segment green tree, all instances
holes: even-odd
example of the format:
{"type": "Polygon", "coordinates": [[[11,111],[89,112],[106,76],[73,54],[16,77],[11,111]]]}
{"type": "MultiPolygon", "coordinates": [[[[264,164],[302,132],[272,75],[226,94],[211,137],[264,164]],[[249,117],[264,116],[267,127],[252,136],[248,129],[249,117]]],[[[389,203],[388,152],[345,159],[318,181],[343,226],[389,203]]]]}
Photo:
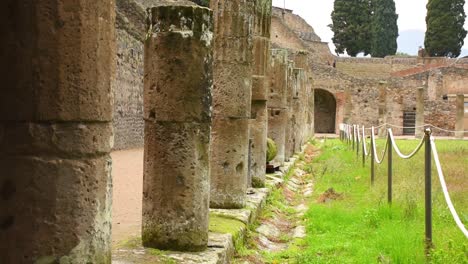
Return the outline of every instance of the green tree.
{"type": "Polygon", "coordinates": [[[388,55],[394,55],[397,50],[398,26],[397,24],[398,16],[396,13],[395,1],[391,0],[373,0],[373,11],[371,28],[372,28],[371,52],[372,57],[384,57],[388,55]]]}
{"type": "Polygon", "coordinates": [[[431,56],[442,57],[440,56],[457,57],[461,54],[461,49],[464,44],[464,40],[468,32],[463,28],[466,16],[464,9],[465,0],[429,0],[427,7],[427,14],[426,19],[427,29],[425,37],[425,51],[431,56]]]}
{"type": "Polygon", "coordinates": [[[371,20],[371,0],[335,0],[334,5],[334,9],[331,15],[333,23],[329,26],[334,33],[333,42],[335,44],[337,55],[346,52],[353,57],[362,52],[366,55],[370,53],[371,45],[371,26],[370,28],[371,20]]]}
{"type": "Polygon", "coordinates": [[[210,6],[210,0],[193,0],[191,1],[201,6],[208,7],[210,6]]]}

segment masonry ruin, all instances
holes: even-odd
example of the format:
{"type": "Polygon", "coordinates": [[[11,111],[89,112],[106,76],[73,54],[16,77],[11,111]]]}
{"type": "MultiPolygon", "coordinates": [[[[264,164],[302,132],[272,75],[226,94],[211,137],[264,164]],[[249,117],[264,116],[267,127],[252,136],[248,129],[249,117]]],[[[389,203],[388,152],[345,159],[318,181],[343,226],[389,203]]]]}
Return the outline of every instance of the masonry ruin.
{"type": "MultiPolygon", "coordinates": [[[[266,139],[271,136],[278,144],[279,154],[272,163],[276,167],[283,165],[317,133],[337,134],[340,122],[357,123],[367,126],[387,123],[399,126],[406,124],[424,125],[428,123],[449,130],[458,130],[457,137],[467,136],[462,130],[467,130],[468,59],[424,58],[336,58],[307,23],[291,11],[271,6],[271,0],[212,0],[209,9],[184,0],[50,1],[4,0],[0,5],[0,33],[4,40],[0,45],[2,75],[5,88],[0,91],[0,245],[0,263],[111,263],[111,230],[120,228],[112,223],[112,161],[109,155],[113,150],[144,148],[144,175],[135,175],[144,178],[140,233],[145,247],[184,251],[203,251],[210,245],[210,210],[239,209],[247,207],[247,196],[265,187],[266,139]],[[335,60],[336,68],[329,66],[335,60]]],[[[396,135],[415,132],[395,128],[396,135]]],[[[435,135],[451,135],[445,131],[435,130],[435,135]]]]}

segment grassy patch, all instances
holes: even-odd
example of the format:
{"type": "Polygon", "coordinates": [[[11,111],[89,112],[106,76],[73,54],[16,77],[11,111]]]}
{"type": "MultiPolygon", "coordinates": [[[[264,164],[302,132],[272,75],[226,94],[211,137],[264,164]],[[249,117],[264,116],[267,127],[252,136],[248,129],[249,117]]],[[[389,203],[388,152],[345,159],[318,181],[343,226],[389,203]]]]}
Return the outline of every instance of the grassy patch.
{"type": "MultiPolygon", "coordinates": [[[[445,203],[435,169],[433,169],[433,233],[435,246],[430,259],[426,259],[424,247],[424,151],[419,152],[412,160],[401,160],[394,154],[394,193],[392,206],[387,205],[387,164],[376,165],[376,181],[374,187],[370,186],[369,161],[363,168],[360,158],[345,145],[338,140],[327,140],[322,146],[322,154],[306,167],[306,171],[313,174],[315,183],[315,196],[310,199],[310,210],[306,213],[307,231],[306,249],[296,256],[294,262],[303,263],[468,263],[468,241],[456,226],[445,203]],[[342,195],[343,199],[320,203],[316,202],[319,196],[329,188],[333,188],[342,195]]],[[[467,196],[468,188],[468,141],[437,141],[440,157],[453,202],[464,223],[468,223],[468,201],[467,196]]],[[[403,153],[409,153],[419,142],[411,140],[397,141],[403,153]]],[[[378,141],[378,150],[382,149],[383,141],[378,141]]]]}

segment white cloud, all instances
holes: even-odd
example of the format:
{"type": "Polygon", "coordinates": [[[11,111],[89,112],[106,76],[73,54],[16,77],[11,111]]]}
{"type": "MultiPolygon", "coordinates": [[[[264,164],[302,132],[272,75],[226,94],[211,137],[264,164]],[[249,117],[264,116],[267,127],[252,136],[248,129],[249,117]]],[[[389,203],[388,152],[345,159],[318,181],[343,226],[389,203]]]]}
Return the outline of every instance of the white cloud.
{"type": "MultiPolygon", "coordinates": [[[[331,39],[333,35],[332,31],[326,26],[331,24],[331,13],[333,9],[334,0],[273,0],[273,6],[284,7],[294,10],[294,13],[299,15],[304,18],[307,22],[313,26],[317,34],[321,37],[323,41],[331,43],[331,39]]],[[[398,23],[400,31],[412,29],[426,30],[425,15],[426,17],[426,5],[429,0],[395,0],[396,8],[399,15],[398,23]]],[[[465,41],[464,48],[468,49],[468,37],[465,41]]],[[[465,5],[465,13],[468,13],[468,2],[465,5]]],[[[468,28],[468,18],[465,23],[465,28],[468,28]]]]}

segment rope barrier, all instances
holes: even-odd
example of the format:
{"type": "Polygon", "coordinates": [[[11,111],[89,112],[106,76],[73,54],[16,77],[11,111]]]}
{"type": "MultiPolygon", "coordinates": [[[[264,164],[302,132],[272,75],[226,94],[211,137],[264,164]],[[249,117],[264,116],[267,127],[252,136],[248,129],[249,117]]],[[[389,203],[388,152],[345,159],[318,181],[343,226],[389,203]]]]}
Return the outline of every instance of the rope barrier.
{"type": "Polygon", "coordinates": [[[388,131],[392,145],[393,148],[397,154],[399,156],[404,159],[409,159],[416,155],[422,147],[424,144],[424,137],[422,138],[419,144],[414,151],[407,155],[402,154],[396,142],[391,129],[388,129],[388,131]]]}
{"type": "Polygon", "coordinates": [[[379,163],[377,164],[382,164],[384,159],[387,152],[388,144],[388,136],[385,145],[385,147],[383,151],[382,157],[383,158],[379,159],[377,152],[375,140],[375,134],[374,127],[372,127],[372,132],[371,137],[373,148],[372,152],[373,151],[374,152],[375,162],[379,163]]]}
{"type": "Polygon", "coordinates": [[[369,156],[370,152],[367,151],[367,144],[365,138],[366,140],[365,129],[363,125],[362,129],[363,137],[364,141],[363,139],[363,147],[365,156],[369,156]]]}
{"type": "MultiPolygon", "coordinates": [[[[417,129],[429,127],[442,131],[450,133],[468,133],[468,130],[449,130],[442,128],[436,126],[431,124],[426,124],[418,126],[414,126],[410,127],[400,126],[388,123],[385,123],[375,127],[373,128],[377,129],[383,127],[392,127],[401,129],[405,129],[412,128],[417,129]]],[[[371,130],[371,128],[364,128],[367,130],[371,130]]]]}
{"type": "Polygon", "coordinates": [[[431,148],[433,152],[433,155],[438,174],[442,189],[446,202],[453,217],[456,223],[459,228],[468,239],[468,232],[457,213],[451,200],[447,187],[443,173],[438,154],[436,146],[433,138],[432,136],[430,140],[431,144],[431,148]]]}
{"type": "MultiPolygon", "coordinates": [[[[429,207],[426,211],[426,236],[427,242],[431,243],[432,239],[431,200],[430,182],[431,176],[430,170],[431,165],[430,161],[431,151],[434,159],[445,200],[455,222],[464,235],[468,238],[468,232],[460,218],[451,200],[446,183],[435,143],[434,137],[430,135],[431,133],[430,129],[425,130],[425,137],[423,137],[418,145],[410,154],[406,155],[402,153],[397,144],[391,128],[387,129],[387,133],[385,145],[381,158],[378,157],[375,136],[375,129],[385,126],[389,126],[399,128],[423,128],[432,127],[447,132],[459,132],[468,133],[468,131],[452,131],[444,129],[428,124],[422,126],[410,127],[404,127],[388,124],[384,124],[377,127],[365,128],[364,126],[353,125],[351,130],[351,125],[345,125],[344,128],[348,128],[348,132],[345,132],[350,140],[357,144],[362,143],[363,152],[363,165],[365,161],[364,156],[373,155],[373,161],[371,164],[371,179],[373,184],[374,173],[373,162],[380,164],[382,164],[386,154],[388,151],[390,168],[391,160],[390,154],[391,150],[394,149],[398,156],[404,159],[409,159],[415,156],[421,149],[423,145],[426,145],[426,166],[426,208],[429,207]],[[367,148],[366,136],[365,132],[366,129],[371,129],[371,138],[368,152],[367,148]]],[[[389,198],[391,196],[391,188],[389,187],[389,198]]],[[[391,185],[391,180],[389,180],[389,186],[391,185]]],[[[388,175],[392,175],[390,171],[388,175]]]]}

